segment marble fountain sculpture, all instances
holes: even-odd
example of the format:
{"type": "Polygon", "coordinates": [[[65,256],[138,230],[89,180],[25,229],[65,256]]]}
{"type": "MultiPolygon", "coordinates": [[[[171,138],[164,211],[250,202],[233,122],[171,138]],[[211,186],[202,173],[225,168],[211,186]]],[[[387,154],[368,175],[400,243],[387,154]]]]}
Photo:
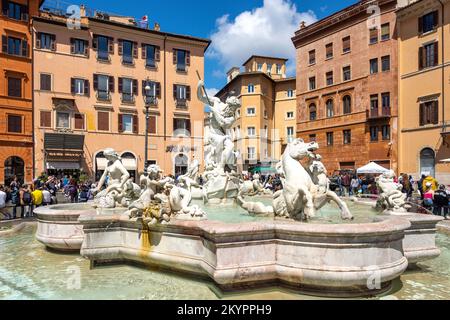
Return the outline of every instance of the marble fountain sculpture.
{"type": "MultiPolygon", "coordinates": [[[[437,217],[410,213],[402,215],[380,214],[364,223],[354,223],[346,203],[331,192],[322,159],[317,153],[318,145],[297,139],[289,144],[277,168],[281,176],[284,189],[274,194],[270,205],[254,200],[252,196],[262,192],[257,181],[241,183],[235,170],[236,155],[225,129],[230,127],[235,120],[232,114],[239,104],[237,99],[229,98],[225,104],[214,98],[212,109],[211,134],[207,137],[205,170],[206,184],[201,187],[196,180],[200,172],[200,163],[192,161],[187,173],[176,182],[165,176],[158,166],[152,165],[140,179],[139,187],[132,183],[119,158],[112,149],[104,150],[109,162],[104,178],[99,182],[99,189],[108,177],[110,182],[107,188],[98,192],[94,204],[70,204],[38,208],[36,212],[38,219],[37,239],[51,249],[78,251],[95,266],[101,264],[115,262],[132,262],[209,278],[222,288],[233,290],[254,285],[277,283],[310,294],[324,296],[360,296],[375,295],[389,290],[393,280],[398,278],[411,264],[436,257],[441,253],[435,244],[436,224],[442,220],[437,217]],[[230,199],[252,214],[274,217],[249,222],[229,223],[214,219],[206,213],[219,203],[230,203],[230,199]],[[345,223],[337,224],[313,223],[321,208],[330,201],[337,203],[345,223]],[[193,193],[202,196],[205,204],[192,204],[193,193]]],[[[232,215],[239,208],[235,206],[223,206],[224,213],[232,215]]]]}

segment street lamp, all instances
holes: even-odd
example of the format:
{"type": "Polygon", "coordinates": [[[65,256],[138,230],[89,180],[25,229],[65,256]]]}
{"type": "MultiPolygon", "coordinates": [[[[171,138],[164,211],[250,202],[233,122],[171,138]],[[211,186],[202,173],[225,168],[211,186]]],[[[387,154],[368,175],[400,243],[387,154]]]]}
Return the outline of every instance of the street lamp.
{"type": "Polygon", "coordinates": [[[145,103],[146,115],[145,136],[145,153],[144,158],[145,156],[144,173],[147,174],[148,172],[148,168],[147,170],[148,164],[148,129],[149,131],[148,125],[150,116],[149,115],[149,111],[150,105],[152,101],[152,87],[150,86],[150,82],[148,78],[147,77],[145,88],[144,87],[145,93],[145,98],[144,96],[145,103]]]}

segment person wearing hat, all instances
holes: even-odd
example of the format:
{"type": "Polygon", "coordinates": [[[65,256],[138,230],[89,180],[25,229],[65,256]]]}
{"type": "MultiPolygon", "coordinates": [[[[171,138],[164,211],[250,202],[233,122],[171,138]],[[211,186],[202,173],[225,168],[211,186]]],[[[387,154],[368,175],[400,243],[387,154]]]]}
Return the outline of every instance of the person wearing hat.
{"type": "Polygon", "coordinates": [[[424,200],[423,204],[426,209],[431,210],[433,209],[433,204],[434,194],[433,185],[431,182],[427,182],[426,184],[425,182],[424,193],[424,200]]]}

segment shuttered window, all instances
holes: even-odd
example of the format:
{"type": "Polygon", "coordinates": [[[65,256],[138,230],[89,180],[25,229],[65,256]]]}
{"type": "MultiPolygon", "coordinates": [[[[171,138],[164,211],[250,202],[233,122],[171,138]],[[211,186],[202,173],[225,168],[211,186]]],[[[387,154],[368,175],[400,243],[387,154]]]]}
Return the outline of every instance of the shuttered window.
{"type": "Polygon", "coordinates": [[[316,63],[316,55],[315,50],[311,50],[310,52],[309,50],[308,56],[309,60],[309,64],[311,65],[316,63]]]}
{"type": "Polygon", "coordinates": [[[369,39],[370,44],[374,44],[378,42],[378,29],[376,28],[372,28],[374,29],[370,29],[369,33],[370,41],[369,39]]]}
{"type": "Polygon", "coordinates": [[[109,112],[102,111],[98,111],[97,116],[97,127],[99,131],[110,131],[110,117],[109,112]]]}
{"type": "Polygon", "coordinates": [[[424,15],[418,19],[418,31],[420,34],[430,32],[436,29],[438,25],[438,10],[434,11],[424,15]]]}
{"type": "Polygon", "coordinates": [[[51,111],[40,111],[40,127],[46,128],[50,128],[51,126],[51,111]]]}
{"type": "Polygon", "coordinates": [[[5,36],[2,36],[2,52],[6,54],[27,57],[29,56],[29,48],[27,40],[8,36],[3,35],[5,36]]]}
{"type": "Polygon", "coordinates": [[[40,90],[45,91],[51,91],[51,78],[52,78],[50,74],[40,74],[40,90]]]}
{"type": "Polygon", "coordinates": [[[333,43],[331,43],[326,45],[326,59],[329,59],[333,57],[333,43]]]}
{"type": "Polygon", "coordinates": [[[78,130],[84,130],[85,128],[85,118],[84,114],[75,113],[77,114],[74,115],[75,123],[75,129],[78,130]]]}
{"type": "Polygon", "coordinates": [[[350,36],[348,36],[342,39],[343,47],[343,53],[346,53],[351,51],[351,40],[350,36]]]}
{"type": "Polygon", "coordinates": [[[97,51],[97,59],[103,61],[109,61],[110,57],[109,55],[114,53],[114,39],[110,37],[99,35],[94,35],[93,40],[93,44],[92,46],[93,50],[97,51]]]}
{"type": "Polygon", "coordinates": [[[88,56],[88,41],[86,40],[81,39],[71,38],[71,54],[74,54],[88,56]]]}
{"type": "Polygon", "coordinates": [[[22,133],[22,116],[16,115],[8,115],[7,120],[7,124],[8,132],[11,133],[22,133]]]}
{"type": "Polygon", "coordinates": [[[331,71],[329,72],[327,72],[326,75],[326,82],[327,86],[333,85],[334,80],[333,76],[333,72],[331,71]]]}
{"type": "Polygon", "coordinates": [[[118,128],[120,133],[132,133],[137,134],[138,132],[138,117],[137,115],[123,114],[119,114],[118,116],[119,124],[118,128]]]}
{"type": "Polygon", "coordinates": [[[384,23],[386,24],[381,25],[381,40],[384,41],[385,41],[390,39],[390,24],[388,23],[384,23]]]}
{"type": "Polygon", "coordinates": [[[351,144],[351,130],[344,130],[343,133],[343,143],[346,144],[351,144]]]}
{"type": "Polygon", "coordinates": [[[438,102],[436,99],[435,101],[431,101],[425,102],[420,104],[420,110],[419,119],[420,117],[419,125],[422,126],[432,124],[438,124],[439,122],[439,117],[438,102]]]}
{"type": "Polygon", "coordinates": [[[146,67],[152,68],[156,68],[156,63],[160,61],[160,47],[158,46],[150,45],[146,44],[142,44],[142,58],[146,60],[146,67]]]}
{"type": "Polygon", "coordinates": [[[11,19],[26,21],[29,19],[29,11],[28,6],[19,4],[11,1],[6,0],[2,0],[2,11],[3,15],[4,15],[11,19]]]}
{"type": "Polygon", "coordinates": [[[187,66],[190,66],[190,51],[177,49],[173,49],[173,63],[176,64],[176,70],[184,72],[187,71],[187,66]]]}
{"type": "Polygon", "coordinates": [[[390,70],[390,57],[389,55],[387,56],[383,56],[381,59],[382,71],[385,72],[390,70]]]}
{"type": "Polygon", "coordinates": [[[47,50],[56,51],[56,36],[52,34],[44,33],[37,33],[36,42],[36,48],[39,49],[43,49],[47,50]]]}
{"type": "Polygon", "coordinates": [[[438,42],[434,42],[434,43],[429,44],[422,46],[424,47],[419,48],[419,69],[421,69],[431,67],[438,65],[438,58],[439,60],[438,51],[439,49],[438,42]]]}
{"type": "Polygon", "coordinates": [[[8,96],[11,97],[22,97],[22,79],[13,77],[8,77],[8,96]]]}
{"type": "Polygon", "coordinates": [[[156,124],[157,120],[157,117],[155,116],[149,116],[148,121],[148,133],[151,134],[156,134],[157,132],[156,124]]]}

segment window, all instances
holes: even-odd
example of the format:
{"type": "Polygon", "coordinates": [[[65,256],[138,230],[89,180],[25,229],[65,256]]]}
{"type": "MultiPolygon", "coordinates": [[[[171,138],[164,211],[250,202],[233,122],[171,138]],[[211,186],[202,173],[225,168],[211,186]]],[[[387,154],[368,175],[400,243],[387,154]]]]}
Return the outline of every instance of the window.
{"type": "Polygon", "coordinates": [[[326,105],[326,110],[327,118],[330,118],[334,116],[334,108],[333,101],[334,100],[331,99],[327,100],[326,105]]]}
{"type": "Polygon", "coordinates": [[[287,127],[287,137],[290,138],[294,136],[294,127],[287,127]]]}
{"type": "Polygon", "coordinates": [[[342,39],[343,47],[343,53],[347,53],[351,51],[351,40],[350,36],[348,36],[342,39]]]}
{"type": "Polygon", "coordinates": [[[379,131],[377,126],[371,126],[370,129],[370,138],[372,142],[374,142],[378,141],[378,131],[379,131]]]}
{"type": "Polygon", "coordinates": [[[254,85],[253,84],[249,84],[247,88],[248,89],[248,93],[254,93],[255,89],[254,85]]]}
{"type": "Polygon", "coordinates": [[[148,123],[148,133],[151,134],[156,134],[157,132],[157,127],[156,129],[157,123],[157,117],[155,116],[149,116],[148,123]]]}
{"type": "Polygon", "coordinates": [[[93,44],[93,49],[97,51],[97,59],[101,61],[109,61],[110,57],[109,55],[114,53],[114,50],[113,39],[109,37],[98,35],[94,35],[93,44]]]}
{"type": "Polygon", "coordinates": [[[66,112],[57,112],[56,115],[56,127],[62,129],[70,129],[70,114],[66,112]]]}
{"type": "Polygon", "coordinates": [[[144,101],[148,104],[151,104],[156,105],[157,103],[157,98],[161,96],[161,86],[159,82],[149,81],[144,80],[143,82],[142,80],[142,93],[146,100],[144,101]],[[146,89],[147,85],[150,89],[148,92],[146,89]]]}
{"type": "Polygon", "coordinates": [[[315,50],[311,50],[310,52],[309,50],[309,64],[312,65],[316,63],[316,55],[315,50]]]}
{"type": "Polygon", "coordinates": [[[75,95],[84,95],[88,96],[89,94],[89,81],[84,79],[74,78],[72,78],[71,81],[71,93],[75,95]]]}
{"type": "Polygon", "coordinates": [[[326,59],[330,59],[333,58],[333,43],[330,43],[326,45],[326,59]]]}
{"type": "Polygon", "coordinates": [[[333,85],[334,80],[333,79],[333,71],[329,71],[331,72],[327,72],[326,75],[326,82],[327,86],[333,85]]]}
{"type": "Polygon", "coordinates": [[[5,1],[2,1],[3,10],[3,15],[7,16],[9,18],[17,20],[24,20],[24,21],[28,20],[29,15],[28,14],[28,8],[27,6],[16,3],[7,0],[3,0],[5,1]]]}
{"type": "Polygon", "coordinates": [[[375,58],[370,60],[370,74],[374,74],[378,73],[378,58],[375,58]]]}
{"type": "Polygon", "coordinates": [[[88,54],[88,41],[85,40],[72,38],[71,41],[71,54],[83,55],[87,56],[88,54]]]}
{"type": "Polygon", "coordinates": [[[110,121],[110,117],[109,112],[101,111],[100,110],[97,114],[97,129],[100,131],[110,131],[109,125],[110,121]]]}
{"type": "Polygon", "coordinates": [[[134,58],[137,58],[138,52],[137,43],[131,41],[125,40],[119,40],[119,44],[118,51],[120,56],[121,54],[122,58],[122,62],[123,64],[127,64],[129,65],[134,63],[134,58]]]}
{"type": "Polygon", "coordinates": [[[270,76],[272,73],[272,69],[273,65],[271,64],[267,64],[267,72],[270,76]]]}
{"type": "Polygon", "coordinates": [[[258,63],[257,66],[257,71],[262,72],[263,70],[263,64],[262,63],[258,63]]]}
{"type": "Polygon", "coordinates": [[[256,109],[253,107],[248,107],[247,110],[247,116],[255,116],[256,114],[256,109]]]}
{"type": "Polygon", "coordinates": [[[276,67],[276,71],[278,75],[281,75],[282,73],[282,66],[281,64],[277,64],[276,67]]]}
{"type": "Polygon", "coordinates": [[[315,104],[311,104],[309,107],[309,117],[310,121],[315,121],[317,118],[317,109],[315,104]]]}
{"type": "Polygon", "coordinates": [[[256,148],[254,147],[250,147],[246,148],[248,149],[248,159],[256,159],[256,148]]]}
{"type": "Polygon", "coordinates": [[[74,126],[75,130],[84,130],[85,128],[85,123],[84,114],[81,114],[77,113],[74,115],[74,119],[75,123],[74,126]]]}
{"type": "Polygon", "coordinates": [[[288,119],[294,119],[294,112],[290,111],[291,112],[287,112],[286,117],[288,119]]]}
{"type": "Polygon", "coordinates": [[[345,95],[343,99],[343,110],[344,114],[349,114],[353,111],[351,111],[352,107],[351,97],[349,95],[345,95]]]}
{"type": "Polygon", "coordinates": [[[268,113],[266,109],[264,107],[264,118],[268,118],[268,113]]]}
{"type": "Polygon", "coordinates": [[[390,24],[388,23],[384,23],[386,24],[381,25],[381,41],[385,41],[390,39],[390,24]]]}
{"type": "Polygon", "coordinates": [[[123,102],[131,103],[135,101],[135,94],[136,96],[138,90],[137,85],[137,80],[128,78],[119,78],[119,93],[121,93],[122,101],[123,102]]]}
{"type": "Polygon", "coordinates": [[[16,115],[8,115],[7,120],[8,123],[7,124],[8,132],[11,133],[22,133],[22,116],[16,115]]]}
{"type": "Polygon", "coordinates": [[[187,66],[191,65],[190,64],[190,52],[185,50],[181,50],[175,49],[173,58],[174,60],[174,64],[176,64],[176,70],[184,72],[187,71],[187,66]]]}
{"type": "Polygon", "coordinates": [[[383,72],[390,71],[390,56],[388,55],[389,56],[384,56],[381,58],[381,62],[382,70],[383,72]]]}
{"type": "Polygon", "coordinates": [[[111,97],[110,98],[110,93],[114,91],[114,77],[105,75],[94,75],[94,90],[97,90],[97,98],[100,100],[109,101],[111,97]]]}
{"type": "Polygon", "coordinates": [[[8,96],[11,97],[22,97],[22,79],[13,77],[8,77],[8,96]]]}
{"type": "Polygon", "coordinates": [[[386,141],[386,140],[390,140],[391,139],[390,126],[391,125],[383,125],[382,128],[382,139],[386,141]]]}
{"type": "Polygon", "coordinates": [[[122,114],[121,116],[122,120],[122,130],[118,130],[121,132],[128,133],[133,133],[133,115],[126,114],[122,114]]]}
{"type": "Polygon", "coordinates": [[[343,143],[346,144],[351,144],[351,130],[344,130],[343,133],[343,143]]]}
{"type": "Polygon", "coordinates": [[[174,118],[173,121],[174,130],[174,134],[181,135],[190,136],[191,127],[190,126],[190,120],[188,119],[174,118]]]}
{"type": "Polygon", "coordinates": [[[438,124],[439,122],[439,118],[438,101],[436,100],[434,101],[430,101],[422,103],[420,105],[419,115],[420,121],[419,125],[422,126],[432,124],[438,124]]]}
{"type": "Polygon", "coordinates": [[[36,42],[36,46],[38,49],[42,49],[56,51],[56,36],[52,34],[44,33],[38,33],[37,36],[36,42]]]}
{"type": "Polygon", "coordinates": [[[40,74],[40,90],[43,91],[51,91],[51,75],[49,74],[40,74]]]}
{"type": "Polygon", "coordinates": [[[377,115],[378,117],[378,95],[371,95],[370,97],[370,101],[371,115],[376,117],[377,115]]]}
{"type": "Polygon", "coordinates": [[[247,128],[248,130],[248,136],[252,137],[256,136],[256,131],[255,127],[249,127],[247,128]]]}
{"type": "Polygon", "coordinates": [[[174,98],[176,101],[177,106],[186,106],[186,101],[191,99],[191,95],[190,86],[180,85],[174,85],[174,98]]]}
{"type": "Polygon", "coordinates": [[[309,135],[309,141],[312,142],[316,142],[317,141],[317,137],[316,134],[313,134],[309,135]]]}
{"type": "Polygon", "coordinates": [[[372,28],[371,30],[370,28],[369,35],[369,39],[370,37],[369,42],[370,44],[374,44],[378,42],[378,29],[376,28],[372,28]]]}
{"type": "Polygon", "coordinates": [[[421,69],[436,66],[438,63],[438,42],[434,42],[434,43],[429,44],[422,46],[424,47],[419,48],[419,69],[421,69]]]}
{"type": "Polygon", "coordinates": [[[347,67],[343,67],[343,81],[347,81],[351,80],[351,67],[349,66],[345,66],[347,67]]]}
{"type": "Polygon", "coordinates": [[[294,95],[294,91],[292,89],[288,89],[290,90],[287,90],[287,96],[288,98],[292,98],[294,95]]]}
{"type": "Polygon", "coordinates": [[[332,146],[334,143],[334,133],[332,132],[328,132],[326,133],[327,139],[327,146],[332,146]]]}
{"type": "Polygon", "coordinates": [[[156,68],[156,63],[160,61],[160,47],[157,46],[142,44],[143,57],[146,61],[146,67],[152,68],[156,68]]]}
{"type": "Polygon", "coordinates": [[[438,11],[433,11],[419,18],[418,22],[419,32],[421,34],[429,32],[435,30],[438,24],[438,11]]]}
{"type": "Polygon", "coordinates": [[[51,126],[51,115],[52,115],[51,111],[40,111],[40,127],[46,128],[50,128],[51,126]]]}
{"type": "Polygon", "coordinates": [[[26,39],[22,39],[11,37],[6,36],[2,36],[2,52],[10,55],[14,55],[19,56],[28,57],[29,53],[28,43],[26,39]]]}
{"type": "Polygon", "coordinates": [[[382,101],[383,115],[390,115],[389,108],[390,110],[390,93],[388,92],[386,93],[382,93],[381,95],[382,101]]]}
{"type": "Polygon", "coordinates": [[[314,77],[310,77],[309,80],[309,90],[315,90],[316,88],[316,78],[314,77]]]}

